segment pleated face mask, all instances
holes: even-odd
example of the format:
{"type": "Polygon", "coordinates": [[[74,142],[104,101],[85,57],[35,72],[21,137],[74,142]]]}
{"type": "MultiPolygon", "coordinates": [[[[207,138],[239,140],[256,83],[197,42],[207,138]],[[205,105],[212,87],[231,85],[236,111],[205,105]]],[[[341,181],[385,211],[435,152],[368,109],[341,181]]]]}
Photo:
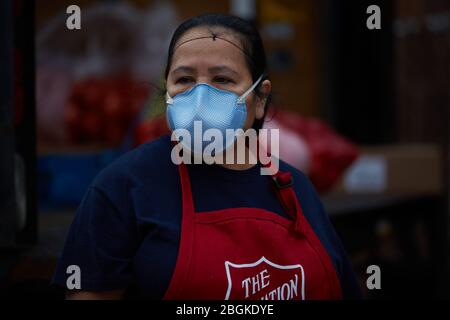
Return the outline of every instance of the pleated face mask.
{"type": "MultiPolygon", "coordinates": [[[[227,129],[242,129],[247,117],[246,98],[256,87],[262,79],[262,75],[245,93],[240,96],[233,92],[219,89],[205,83],[201,83],[197,84],[188,90],[171,98],[168,93],[166,94],[167,114],[168,122],[171,130],[184,129],[190,133],[192,139],[200,139],[197,131],[195,136],[194,125],[198,120],[201,124],[202,135],[207,129],[214,129],[219,130],[223,137],[222,141],[216,149],[217,154],[223,151],[232,145],[236,139],[225,139],[227,129]]],[[[190,142],[182,140],[183,147],[189,150],[194,150],[190,142]]],[[[210,142],[202,140],[202,149],[197,151],[203,151],[210,142]]]]}

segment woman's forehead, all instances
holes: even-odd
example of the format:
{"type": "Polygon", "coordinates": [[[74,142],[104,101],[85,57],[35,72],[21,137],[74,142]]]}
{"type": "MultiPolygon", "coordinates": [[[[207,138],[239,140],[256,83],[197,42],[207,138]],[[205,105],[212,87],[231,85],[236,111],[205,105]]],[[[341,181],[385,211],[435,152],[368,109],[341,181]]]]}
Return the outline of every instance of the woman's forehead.
{"type": "Polygon", "coordinates": [[[171,69],[173,70],[181,65],[191,65],[195,67],[200,65],[206,67],[218,64],[228,66],[233,69],[241,69],[246,67],[246,62],[244,52],[236,46],[240,44],[237,38],[229,32],[217,33],[217,37],[213,38],[212,31],[203,28],[190,30],[177,41],[172,59],[172,65],[171,69]]]}
{"type": "Polygon", "coordinates": [[[186,31],[177,41],[174,46],[175,50],[176,50],[181,46],[192,41],[196,41],[201,40],[205,38],[213,41],[214,37],[218,37],[229,42],[242,50],[242,46],[240,37],[234,32],[230,30],[223,27],[217,26],[209,27],[203,26],[195,27],[186,31]]]}

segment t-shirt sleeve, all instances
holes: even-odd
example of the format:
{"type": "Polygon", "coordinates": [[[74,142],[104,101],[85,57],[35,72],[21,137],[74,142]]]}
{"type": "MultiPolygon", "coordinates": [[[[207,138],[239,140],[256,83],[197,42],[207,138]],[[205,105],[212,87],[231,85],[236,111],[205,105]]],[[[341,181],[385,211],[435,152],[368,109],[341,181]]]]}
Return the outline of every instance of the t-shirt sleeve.
{"type": "Polygon", "coordinates": [[[87,191],[76,213],[67,237],[54,274],[52,283],[66,287],[67,278],[73,273],[67,273],[69,265],[79,266],[81,290],[92,291],[101,291],[121,289],[125,289],[132,284],[132,260],[136,250],[137,240],[136,222],[133,217],[120,202],[111,200],[111,196],[100,188],[91,186],[87,191]]]}
{"type": "Polygon", "coordinates": [[[340,281],[342,293],[344,299],[362,299],[362,294],[349,257],[327,214],[321,201],[313,185],[305,175],[301,174],[301,179],[304,183],[302,199],[304,200],[300,202],[309,208],[310,215],[307,218],[324,246],[327,250],[334,264],[340,281]]]}
{"type": "Polygon", "coordinates": [[[328,221],[328,225],[326,227],[327,237],[329,242],[329,246],[335,253],[336,258],[335,263],[336,270],[340,281],[343,299],[362,299],[362,295],[360,287],[355,274],[353,268],[351,261],[343,245],[340,238],[337,234],[329,219],[328,215],[326,215],[323,205],[317,197],[318,204],[322,213],[328,221]]]}

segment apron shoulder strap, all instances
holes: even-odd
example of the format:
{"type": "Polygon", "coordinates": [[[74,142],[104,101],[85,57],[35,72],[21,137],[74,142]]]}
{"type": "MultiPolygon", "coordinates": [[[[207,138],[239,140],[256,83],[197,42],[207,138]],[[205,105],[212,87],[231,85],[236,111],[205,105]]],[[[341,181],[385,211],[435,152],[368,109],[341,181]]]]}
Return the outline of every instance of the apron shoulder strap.
{"type": "Polygon", "coordinates": [[[293,187],[293,178],[291,172],[284,172],[278,171],[277,173],[271,176],[274,186],[275,192],[285,211],[294,219],[295,223],[295,229],[300,231],[300,218],[303,214],[302,209],[297,198],[295,191],[293,187]]]}
{"type": "MultiPolygon", "coordinates": [[[[181,187],[182,201],[183,215],[189,219],[193,219],[194,211],[195,213],[195,208],[193,200],[192,191],[189,175],[186,165],[182,161],[178,166],[177,164],[180,179],[181,187]]],[[[172,144],[175,146],[178,142],[172,141],[172,144]]]]}
{"type": "MultiPolygon", "coordinates": [[[[275,174],[271,175],[276,195],[286,213],[291,216],[295,223],[294,226],[295,230],[300,231],[301,226],[300,221],[303,216],[303,212],[296,195],[295,191],[293,187],[293,178],[291,172],[287,171],[285,172],[278,170],[275,174]]],[[[263,150],[258,149],[258,153],[263,152],[271,158],[272,158],[272,154],[265,149],[263,150]]],[[[268,163],[260,163],[264,167],[271,167],[271,159],[268,163]]],[[[262,148],[261,145],[258,144],[258,148],[262,148]]]]}

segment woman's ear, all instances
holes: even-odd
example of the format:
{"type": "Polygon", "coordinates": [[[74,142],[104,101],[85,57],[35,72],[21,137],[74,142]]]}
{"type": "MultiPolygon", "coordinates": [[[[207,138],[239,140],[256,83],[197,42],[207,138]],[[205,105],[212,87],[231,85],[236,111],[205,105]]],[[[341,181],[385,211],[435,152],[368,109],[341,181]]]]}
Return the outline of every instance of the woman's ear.
{"type": "Polygon", "coordinates": [[[264,80],[261,84],[261,90],[260,88],[261,96],[261,97],[257,96],[255,108],[255,118],[259,120],[263,118],[264,116],[265,109],[267,98],[269,95],[271,91],[271,84],[270,80],[264,80]]]}

